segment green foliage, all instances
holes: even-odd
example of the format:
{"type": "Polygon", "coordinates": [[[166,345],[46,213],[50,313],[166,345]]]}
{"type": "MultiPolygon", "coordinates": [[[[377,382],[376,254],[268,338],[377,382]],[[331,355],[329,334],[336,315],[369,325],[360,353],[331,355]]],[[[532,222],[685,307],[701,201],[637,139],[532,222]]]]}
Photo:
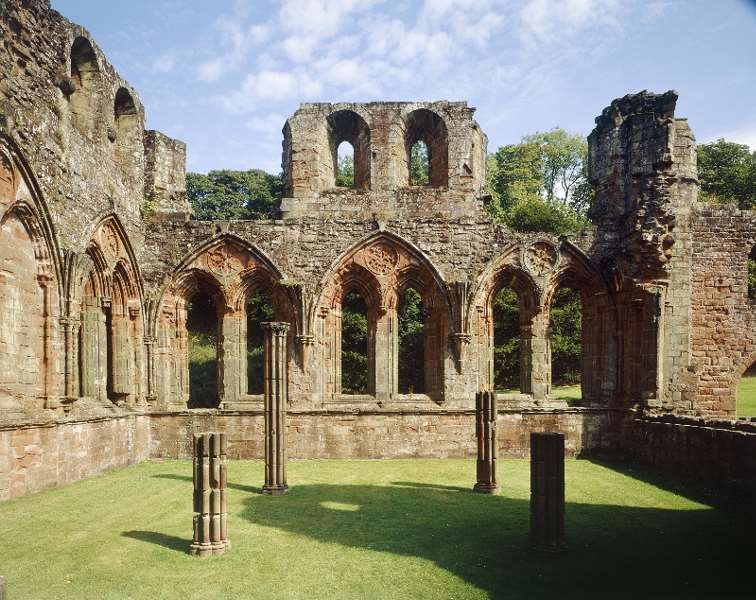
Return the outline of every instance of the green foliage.
{"type": "Polygon", "coordinates": [[[338,169],[336,179],[336,186],[349,188],[354,187],[354,160],[353,155],[346,155],[338,158],[338,169]]]}
{"type": "Polygon", "coordinates": [[[587,222],[570,207],[559,203],[542,200],[538,196],[528,200],[520,201],[513,205],[504,216],[504,222],[515,231],[524,232],[548,232],[559,235],[576,232],[586,226],[587,222]]]}
{"type": "Polygon", "coordinates": [[[559,234],[575,232],[587,225],[586,215],[592,198],[592,191],[586,173],[587,143],[581,136],[570,134],[559,128],[546,132],[524,136],[521,143],[501,147],[487,159],[487,191],[493,197],[488,209],[494,219],[504,223],[516,231],[541,231],[559,234]]]}
{"type": "Polygon", "coordinates": [[[154,193],[146,196],[140,208],[140,212],[143,219],[146,219],[153,215],[157,211],[158,205],[158,201],[154,193]]]}
{"type": "Polygon", "coordinates": [[[699,177],[701,188],[701,199],[708,202],[724,204],[734,204],[740,208],[749,210],[756,208],[756,151],[751,152],[748,146],[727,141],[721,138],[716,141],[708,144],[702,144],[697,147],[699,177]]]}
{"type": "Polygon", "coordinates": [[[400,299],[398,310],[399,338],[399,375],[398,388],[400,393],[421,393],[425,392],[424,363],[424,327],[425,319],[422,298],[416,290],[410,288],[405,291],[400,299]]]}
{"type": "Polygon", "coordinates": [[[280,175],[272,175],[258,169],[245,171],[222,170],[211,171],[207,174],[187,173],[186,179],[187,189],[187,197],[194,210],[194,218],[200,220],[220,220],[265,218],[272,215],[279,203],[282,192],[282,180],[280,175]]]}
{"type": "Polygon", "coordinates": [[[564,287],[557,290],[553,299],[550,313],[552,376],[552,384],[557,385],[574,384],[580,381],[581,368],[582,334],[582,313],[580,295],[578,291],[564,287]]]}
{"type": "Polygon", "coordinates": [[[430,174],[429,155],[427,146],[422,140],[418,140],[412,147],[410,153],[410,186],[427,186],[430,182],[430,174]]]}
{"type": "Polygon", "coordinates": [[[508,287],[503,287],[496,295],[493,302],[494,324],[494,374],[496,390],[515,389],[520,390],[520,335],[519,302],[516,292],[508,287]]]}
{"type": "Polygon", "coordinates": [[[247,307],[247,390],[249,394],[262,394],[264,390],[264,335],[259,323],[273,320],[273,312],[272,305],[267,295],[260,293],[255,293],[248,298],[247,307]]]}
{"type": "Polygon", "coordinates": [[[342,393],[349,394],[368,394],[368,332],[367,309],[363,299],[356,292],[349,292],[345,295],[342,305],[342,393]]]}

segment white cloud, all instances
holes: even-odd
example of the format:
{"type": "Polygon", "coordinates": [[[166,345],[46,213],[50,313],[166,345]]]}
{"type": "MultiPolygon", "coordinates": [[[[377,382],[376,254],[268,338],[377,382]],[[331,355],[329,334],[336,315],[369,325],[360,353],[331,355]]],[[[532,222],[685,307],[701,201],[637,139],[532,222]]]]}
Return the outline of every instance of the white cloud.
{"type": "Polygon", "coordinates": [[[175,68],[177,60],[175,54],[172,52],[166,52],[156,58],[152,65],[152,71],[159,73],[169,73],[175,68]]]}
{"type": "Polygon", "coordinates": [[[522,33],[523,37],[534,36],[540,41],[547,41],[551,39],[562,39],[566,36],[572,35],[587,27],[598,24],[616,25],[615,13],[622,7],[616,0],[529,0],[519,12],[519,16],[524,26],[522,33]]]}
{"type": "Polygon", "coordinates": [[[257,73],[250,73],[244,80],[240,88],[225,95],[221,95],[216,98],[227,111],[237,114],[249,113],[256,109],[256,102],[268,100],[280,101],[295,97],[306,99],[316,96],[322,92],[322,84],[305,72],[264,71],[257,73]]]}
{"type": "Polygon", "coordinates": [[[708,143],[716,140],[722,138],[730,142],[748,145],[752,151],[756,151],[756,122],[743,123],[740,127],[733,129],[711,136],[705,137],[703,143],[708,143]]]}

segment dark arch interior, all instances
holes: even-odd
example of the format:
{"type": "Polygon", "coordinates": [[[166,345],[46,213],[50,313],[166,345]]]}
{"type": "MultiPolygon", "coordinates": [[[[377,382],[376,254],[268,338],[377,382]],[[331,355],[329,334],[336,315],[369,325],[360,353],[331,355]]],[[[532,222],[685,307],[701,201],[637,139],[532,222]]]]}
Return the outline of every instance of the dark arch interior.
{"type": "Polygon", "coordinates": [[[212,408],[218,406],[218,314],[216,305],[210,294],[203,290],[199,290],[193,294],[187,303],[187,313],[186,326],[188,339],[189,367],[189,408],[212,408]]]}
{"type": "Polygon", "coordinates": [[[400,295],[398,309],[399,343],[398,362],[398,393],[425,393],[424,351],[425,333],[425,308],[421,294],[413,288],[408,288],[400,295]]]}
{"type": "MultiPolygon", "coordinates": [[[[549,327],[550,346],[551,352],[552,386],[567,387],[567,391],[560,392],[565,395],[564,399],[572,403],[578,403],[582,393],[578,395],[573,386],[580,386],[582,382],[582,321],[583,309],[580,291],[574,286],[565,284],[557,289],[552,300],[549,315],[550,320],[549,327]]],[[[556,393],[554,397],[561,398],[560,393],[556,393]]]]}
{"type": "Polygon", "coordinates": [[[274,317],[273,310],[269,295],[261,291],[256,291],[247,298],[246,313],[247,324],[246,328],[247,342],[247,394],[264,394],[264,336],[260,324],[267,321],[272,321],[274,317]]]}
{"type": "Polygon", "coordinates": [[[520,302],[517,292],[509,285],[504,285],[495,293],[492,305],[494,353],[494,386],[497,391],[521,391],[521,386],[520,376],[521,368],[520,302]]]}
{"type": "Polygon", "coordinates": [[[368,375],[369,371],[368,360],[368,314],[367,305],[363,297],[355,289],[345,292],[342,305],[341,325],[342,329],[341,352],[342,394],[368,394],[368,375]]]}
{"type": "Polygon", "coordinates": [[[355,112],[347,110],[335,111],[328,117],[327,124],[330,148],[334,169],[334,180],[338,178],[338,147],[346,140],[353,148],[353,164],[354,174],[352,187],[359,189],[370,189],[370,131],[364,119],[355,112]]]}
{"type": "Polygon", "coordinates": [[[90,42],[85,37],[78,37],[74,42],[71,49],[71,76],[78,89],[88,89],[92,81],[91,74],[99,70],[97,63],[96,56],[90,42]]]}
{"type": "Polygon", "coordinates": [[[444,187],[448,185],[448,136],[446,127],[440,116],[428,109],[421,109],[411,112],[405,123],[405,148],[407,160],[407,166],[410,176],[409,185],[419,185],[413,183],[411,178],[412,172],[412,151],[418,141],[422,141],[427,149],[428,179],[428,185],[432,187],[444,187]]]}

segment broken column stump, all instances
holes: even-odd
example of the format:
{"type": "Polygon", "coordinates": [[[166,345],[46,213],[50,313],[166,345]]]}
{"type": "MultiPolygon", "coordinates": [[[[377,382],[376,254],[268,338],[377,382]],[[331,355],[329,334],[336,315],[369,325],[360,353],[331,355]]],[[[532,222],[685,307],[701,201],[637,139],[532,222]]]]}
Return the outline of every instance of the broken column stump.
{"type": "Polygon", "coordinates": [[[193,435],[193,471],[194,493],[194,530],[193,541],[189,548],[190,554],[202,557],[223,554],[230,546],[227,531],[227,441],[225,433],[202,433],[193,435]]]}
{"type": "Polygon", "coordinates": [[[476,465],[477,481],[473,488],[473,492],[492,494],[499,492],[501,487],[497,484],[496,475],[497,443],[496,437],[497,405],[495,392],[491,391],[484,391],[476,393],[476,419],[477,461],[476,465]]]}
{"type": "Polygon", "coordinates": [[[563,549],[564,545],[565,482],[564,473],[565,437],[560,433],[531,433],[531,488],[530,511],[530,536],[533,547],[540,550],[555,551],[563,549]]]}
{"type": "Polygon", "coordinates": [[[284,495],[288,490],[286,475],[286,452],[285,443],[286,409],[288,398],[287,355],[287,335],[290,324],[283,322],[266,322],[261,324],[264,334],[264,394],[265,416],[265,483],[262,489],[263,493],[274,495],[284,495]]]}

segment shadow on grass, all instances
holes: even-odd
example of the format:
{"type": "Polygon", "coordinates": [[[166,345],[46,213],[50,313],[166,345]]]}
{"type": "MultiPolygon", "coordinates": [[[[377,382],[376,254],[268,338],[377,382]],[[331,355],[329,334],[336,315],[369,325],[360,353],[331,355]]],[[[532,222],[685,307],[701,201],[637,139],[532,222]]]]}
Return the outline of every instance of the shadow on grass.
{"type": "Polygon", "coordinates": [[[497,598],[643,598],[728,599],[753,597],[753,583],[744,575],[750,572],[756,547],[752,536],[730,520],[729,515],[715,509],[679,510],[569,503],[566,511],[567,551],[557,556],[545,556],[531,551],[528,538],[529,506],[526,500],[474,494],[455,487],[402,483],[391,486],[307,485],[293,486],[287,496],[276,498],[257,496],[246,498],[242,516],[256,524],[347,547],[423,558],[497,598]]]}
{"type": "Polygon", "coordinates": [[[751,491],[730,485],[712,483],[712,480],[704,481],[676,472],[671,474],[669,470],[664,470],[643,464],[639,462],[612,460],[593,457],[583,457],[582,460],[649,484],[674,494],[733,513],[738,513],[737,517],[750,521],[751,525],[756,529],[756,515],[753,510],[756,499],[751,491]]]}
{"type": "Polygon", "coordinates": [[[178,551],[185,554],[191,541],[189,540],[157,532],[135,530],[120,533],[122,536],[159,545],[172,550],[178,551]]]}
{"type": "MultiPolygon", "coordinates": [[[[227,486],[232,489],[245,492],[254,493],[262,493],[262,488],[260,487],[250,486],[228,482],[227,486]]],[[[168,479],[192,482],[193,480],[192,476],[188,476],[173,474],[169,474],[164,474],[151,475],[155,478],[168,479]]]]}

